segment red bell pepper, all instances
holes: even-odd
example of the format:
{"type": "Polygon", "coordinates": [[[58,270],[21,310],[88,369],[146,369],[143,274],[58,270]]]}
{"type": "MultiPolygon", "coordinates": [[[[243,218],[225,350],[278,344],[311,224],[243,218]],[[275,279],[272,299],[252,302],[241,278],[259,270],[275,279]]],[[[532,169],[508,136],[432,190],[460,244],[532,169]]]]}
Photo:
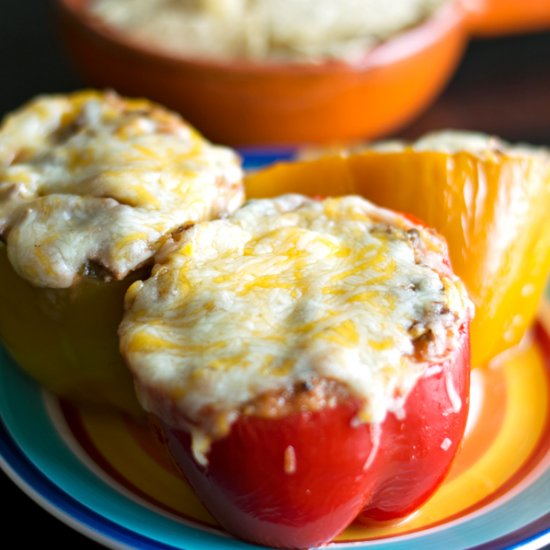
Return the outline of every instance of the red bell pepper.
{"type": "Polygon", "coordinates": [[[270,418],[242,415],[234,422],[228,435],[212,443],[207,456],[207,466],[200,465],[193,456],[188,432],[160,423],[169,450],[204,504],[221,525],[236,536],[263,545],[288,548],[305,548],[329,542],[355,519],[389,520],[407,515],[428,499],[443,479],[450,466],[464,432],[468,409],[469,377],[469,325],[461,327],[461,345],[439,364],[431,365],[410,393],[401,414],[389,414],[381,425],[358,424],[354,421],[361,404],[356,398],[314,412],[299,411],[282,418],[270,418]]]}

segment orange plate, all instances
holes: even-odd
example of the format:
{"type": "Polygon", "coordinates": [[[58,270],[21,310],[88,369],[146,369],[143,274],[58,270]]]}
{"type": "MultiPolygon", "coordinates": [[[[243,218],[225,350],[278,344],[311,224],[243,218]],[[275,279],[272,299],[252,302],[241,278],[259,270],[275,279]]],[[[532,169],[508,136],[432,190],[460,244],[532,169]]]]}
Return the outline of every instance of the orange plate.
{"type": "Polygon", "coordinates": [[[318,64],[264,64],[249,62],[227,62],[207,61],[166,54],[100,22],[85,10],[89,0],[56,0],[60,28],[70,53],[86,78],[94,85],[112,87],[122,93],[149,97],[179,111],[211,139],[232,144],[290,144],[374,137],[402,125],[430,103],[446,82],[458,62],[466,40],[466,15],[458,0],[451,2],[424,23],[380,45],[367,53],[361,62],[353,65],[334,62],[318,64]]]}
{"type": "MultiPolygon", "coordinates": [[[[473,373],[470,416],[464,441],[446,480],[431,499],[412,515],[398,522],[351,525],[337,538],[337,542],[359,542],[391,540],[398,536],[412,540],[423,533],[427,534],[437,529],[454,529],[497,508],[506,509],[511,498],[531,485],[550,465],[550,374],[547,367],[548,338],[540,324],[535,337],[523,343],[523,347],[511,353],[492,369],[478,370],[473,373]]],[[[59,432],[67,434],[85,458],[95,465],[96,473],[108,483],[139,500],[142,504],[190,523],[197,529],[221,529],[203,507],[187,484],[178,473],[163,449],[149,430],[117,413],[102,413],[64,404],[52,399],[50,408],[58,411],[53,415],[59,432]]]]}
{"type": "MultiPolygon", "coordinates": [[[[73,527],[110,547],[144,547],[161,550],[168,548],[242,550],[251,546],[228,536],[214,521],[179,474],[150,430],[120,412],[88,409],[65,404],[39,390],[8,358],[0,345],[0,419],[0,467],[40,504],[73,527]]],[[[351,525],[328,547],[355,550],[416,550],[420,548],[507,548],[526,541],[539,548],[550,541],[550,341],[550,303],[546,302],[534,331],[522,346],[489,369],[477,370],[472,375],[470,414],[463,445],[446,480],[432,497],[416,512],[397,523],[351,525]]]]}

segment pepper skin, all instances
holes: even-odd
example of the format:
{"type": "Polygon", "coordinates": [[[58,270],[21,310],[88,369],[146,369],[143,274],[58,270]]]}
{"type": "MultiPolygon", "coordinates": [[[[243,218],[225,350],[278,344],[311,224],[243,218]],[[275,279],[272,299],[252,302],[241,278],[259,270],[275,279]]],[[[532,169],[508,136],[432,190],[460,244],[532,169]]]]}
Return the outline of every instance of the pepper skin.
{"type": "Polygon", "coordinates": [[[354,420],[360,405],[354,400],[314,412],[297,412],[282,418],[265,418],[242,415],[234,422],[228,435],[213,442],[207,455],[207,466],[199,465],[192,454],[188,432],[159,422],[163,437],[176,461],[204,504],[221,525],[240,538],[259,544],[284,548],[305,548],[329,542],[359,515],[361,520],[386,520],[404,516],[416,509],[433,493],[448,471],[464,432],[468,409],[469,375],[469,344],[468,327],[463,326],[460,345],[449,359],[438,366],[432,365],[428,375],[420,379],[409,395],[401,415],[389,414],[381,425],[356,424],[354,420]]]}
{"type": "Polygon", "coordinates": [[[383,152],[369,150],[352,153],[330,155],[312,160],[280,164],[249,174],[245,182],[248,197],[264,197],[293,192],[315,195],[360,194],[380,206],[411,214],[433,227],[446,238],[454,271],[464,282],[476,307],[476,315],[471,327],[472,349],[472,364],[478,367],[519,342],[535,318],[550,270],[550,163],[546,157],[532,155],[510,156],[503,152],[481,155],[465,152],[452,153],[416,151],[409,147],[399,151],[383,152]]]}
{"type": "Polygon", "coordinates": [[[0,242],[0,301],[2,308],[0,319],[0,339],[8,351],[23,369],[46,388],[58,395],[80,402],[114,406],[118,409],[139,416],[143,414],[135,396],[131,377],[124,364],[118,348],[117,328],[122,316],[124,294],[128,286],[136,280],[147,276],[148,269],[140,269],[121,281],[104,282],[97,279],[84,277],[70,289],[52,289],[35,287],[19,276],[14,270],[8,258],[5,246],[0,242]]]}

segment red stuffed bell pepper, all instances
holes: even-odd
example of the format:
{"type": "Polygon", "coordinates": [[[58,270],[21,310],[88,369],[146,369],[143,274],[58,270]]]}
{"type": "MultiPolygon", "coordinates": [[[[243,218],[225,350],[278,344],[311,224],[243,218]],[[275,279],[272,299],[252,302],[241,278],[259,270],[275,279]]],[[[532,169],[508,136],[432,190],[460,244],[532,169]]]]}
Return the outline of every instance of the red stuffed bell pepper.
{"type": "Polygon", "coordinates": [[[446,474],[463,435],[468,407],[470,303],[461,282],[451,273],[445,243],[434,232],[355,196],[315,201],[295,194],[250,202],[230,218],[196,225],[184,233],[154,268],[152,279],[132,285],[127,295],[125,317],[120,329],[121,349],[133,373],[141,404],[156,417],[168,447],[206,507],[228,531],[249,541],[270,546],[304,548],[328,542],[357,517],[388,520],[410,513],[431,495],[446,474]]]}

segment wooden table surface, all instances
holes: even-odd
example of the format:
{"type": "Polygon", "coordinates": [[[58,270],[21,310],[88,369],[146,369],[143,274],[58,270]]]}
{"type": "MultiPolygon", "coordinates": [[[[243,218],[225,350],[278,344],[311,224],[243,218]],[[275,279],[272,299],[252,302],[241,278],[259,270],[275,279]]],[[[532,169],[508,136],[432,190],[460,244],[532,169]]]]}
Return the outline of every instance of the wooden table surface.
{"type": "MultiPolygon", "coordinates": [[[[444,128],[464,128],[494,133],[513,141],[522,141],[550,145],[550,32],[524,36],[519,36],[472,42],[457,73],[436,103],[412,124],[396,133],[401,136],[414,137],[430,130],[444,128]]],[[[38,93],[62,92],[77,89],[84,84],[70,66],[56,37],[49,11],[49,3],[42,0],[8,0],[2,3],[3,14],[0,20],[0,114],[7,112],[38,93]]],[[[14,535],[22,545],[35,542],[37,536],[45,543],[52,543],[56,546],[84,549],[99,547],[51,517],[21,492],[4,475],[0,473],[2,496],[9,511],[3,522],[3,536],[14,535]],[[17,518],[23,518],[30,529],[21,531],[14,523],[17,518]]]]}

